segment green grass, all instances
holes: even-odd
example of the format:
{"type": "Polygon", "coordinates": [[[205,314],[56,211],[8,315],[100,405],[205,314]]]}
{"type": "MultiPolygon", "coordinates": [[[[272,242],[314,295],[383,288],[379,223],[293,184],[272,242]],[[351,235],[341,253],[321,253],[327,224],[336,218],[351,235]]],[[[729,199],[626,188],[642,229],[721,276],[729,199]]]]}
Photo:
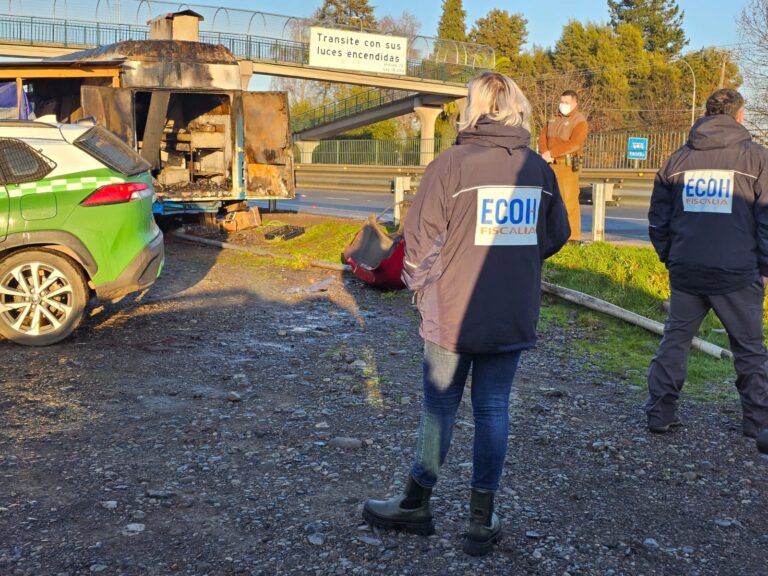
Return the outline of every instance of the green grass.
{"type": "MultiPolygon", "coordinates": [[[[619,246],[603,243],[581,246],[567,246],[544,264],[544,279],[550,282],[587,293],[663,323],[666,315],[661,302],[669,298],[668,273],[651,248],[619,246]]],[[[583,330],[587,337],[574,339],[565,353],[583,355],[609,376],[633,385],[644,386],[646,369],[661,338],[642,329],[598,313],[550,298],[545,298],[541,319],[541,329],[550,324],[572,325],[583,330]]],[[[269,243],[269,251],[287,255],[286,259],[271,259],[237,255],[239,260],[248,259],[257,267],[269,263],[283,267],[304,268],[313,260],[337,262],[342,251],[360,229],[360,223],[338,221],[307,226],[304,235],[288,240],[276,240],[269,243]]],[[[698,352],[693,352],[690,359],[686,389],[701,398],[719,399],[732,396],[735,375],[730,361],[715,359],[698,352]]],[[[729,347],[726,336],[715,331],[723,327],[711,312],[703,324],[698,336],[724,347],[729,347]]],[[[386,292],[380,292],[383,299],[406,302],[410,295],[406,292],[386,292]]]]}
{"type": "Polygon", "coordinates": [[[344,248],[354,237],[360,228],[360,223],[334,222],[327,222],[305,227],[305,233],[289,240],[276,239],[269,242],[268,249],[272,252],[288,255],[297,261],[291,267],[303,267],[313,260],[321,260],[334,263],[340,263],[340,257],[344,248]]]}
{"type": "MultiPolygon", "coordinates": [[[[548,325],[571,326],[579,329],[582,337],[570,339],[568,350],[562,350],[563,355],[575,355],[586,358],[607,376],[619,382],[644,388],[646,371],[661,338],[643,329],[592,311],[547,297],[543,301],[539,331],[544,333],[548,325]]],[[[730,361],[716,359],[695,351],[690,356],[686,392],[700,399],[717,400],[734,397],[735,391],[732,382],[735,375],[730,361]]]]}
{"type": "MultiPolygon", "coordinates": [[[[587,293],[663,323],[666,315],[661,302],[669,298],[668,273],[651,248],[619,246],[602,243],[586,246],[567,246],[544,264],[544,279],[550,282],[587,293]]],[[[587,331],[589,337],[572,341],[573,349],[589,358],[609,374],[633,384],[644,385],[646,370],[661,337],[599,313],[560,303],[542,308],[543,327],[552,322],[563,326],[571,322],[587,331]]],[[[695,350],[690,356],[686,389],[701,398],[719,399],[733,396],[732,383],[736,375],[729,360],[718,360],[695,350]]],[[[711,311],[699,331],[700,337],[728,349],[727,336],[718,332],[723,326],[711,311]]]]}

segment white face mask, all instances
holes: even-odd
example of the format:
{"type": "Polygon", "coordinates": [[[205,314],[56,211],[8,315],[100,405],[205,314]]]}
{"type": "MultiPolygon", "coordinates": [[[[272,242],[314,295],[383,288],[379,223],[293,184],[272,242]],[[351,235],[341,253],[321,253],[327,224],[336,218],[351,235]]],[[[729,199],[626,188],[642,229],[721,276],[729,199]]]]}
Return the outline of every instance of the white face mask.
{"type": "Polygon", "coordinates": [[[562,103],[562,101],[559,105],[559,109],[560,113],[566,116],[570,114],[572,110],[572,106],[570,104],[562,103]]]}

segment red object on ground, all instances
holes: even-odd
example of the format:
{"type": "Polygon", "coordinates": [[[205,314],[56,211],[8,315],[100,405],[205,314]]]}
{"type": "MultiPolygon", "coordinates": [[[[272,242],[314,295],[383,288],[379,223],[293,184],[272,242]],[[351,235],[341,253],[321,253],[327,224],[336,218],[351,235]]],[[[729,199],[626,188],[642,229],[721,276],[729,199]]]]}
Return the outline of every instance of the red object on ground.
{"type": "Polygon", "coordinates": [[[345,249],[343,255],[343,261],[350,265],[355,276],[370,285],[386,289],[401,289],[405,287],[401,277],[404,255],[404,239],[400,236],[391,236],[378,224],[375,215],[371,215],[353,240],[345,249]]]}
{"type": "Polygon", "coordinates": [[[405,287],[402,281],[401,276],[403,266],[404,250],[404,240],[400,239],[391,255],[384,258],[376,268],[369,269],[364,265],[357,262],[351,257],[346,258],[347,263],[352,267],[353,274],[360,279],[370,285],[382,288],[393,289],[401,289],[405,287]]]}

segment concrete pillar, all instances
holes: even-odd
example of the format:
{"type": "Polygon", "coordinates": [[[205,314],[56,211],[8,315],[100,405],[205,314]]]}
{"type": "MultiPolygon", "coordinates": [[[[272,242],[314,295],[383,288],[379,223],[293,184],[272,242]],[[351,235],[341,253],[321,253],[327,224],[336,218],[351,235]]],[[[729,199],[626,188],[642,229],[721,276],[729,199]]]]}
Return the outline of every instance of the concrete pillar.
{"type": "Polygon", "coordinates": [[[420,165],[428,165],[434,158],[435,121],[442,111],[442,108],[429,107],[423,106],[415,106],[414,111],[418,118],[420,123],[421,131],[420,165]]]}
{"type": "Polygon", "coordinates": [[[465,120],[467,103],[468,101],[466,97],[455,100],[455,103],[458,108],[459,116],[458,118],[459,122],[463,122],[465,120]]]}
{"type": "Polygon", "coordinates": [[[312,164],[312,154],[314,150],[320,143],[319,141],[307,141],[299,140],[295,142],[299,149],[299,163],[306,164],[312,164]]]}
{"type": "Polygon", "coordinates": [[[241,89],[247,92],[250,80],[253,75],[253,62],[250,60],[239,60],[238,63],[240,69],[240,73],[241,89]]]}

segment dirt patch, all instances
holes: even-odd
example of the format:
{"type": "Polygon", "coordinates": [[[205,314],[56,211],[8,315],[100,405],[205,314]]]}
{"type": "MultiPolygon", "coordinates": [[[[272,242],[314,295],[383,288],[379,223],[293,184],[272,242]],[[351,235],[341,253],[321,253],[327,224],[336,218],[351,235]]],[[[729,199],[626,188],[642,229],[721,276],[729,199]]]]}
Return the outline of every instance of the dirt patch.
{"type": "Polygon", "coordinates": [[[421,344],[408,294],[377,292],[335,272],[246,265],[239,257],[169,240],[167,271],[147,294],[98,310],[70,341],[40,350],[0,343],[5,362],[0,381],[0,574],[41,575],[123,574],[127,575],[418,574],[669,574],[694,575],[765,574],[768,565],[766,515],[768,463],[734,428],[739,416],[737,404],[684,403],[685,429],[669,437],[651,436],[644,430],[643,393],[601,374],[585,360],[569,353],[569,341],[585,336],[576,328],[553,328],[541,335],[540,347],[524,355],[512,404],[509,457],[497,503],[507,536],[496,553],[477,561],[460,552],[461,532],[465,529],[471,457],[472,420],[467,398],[461,408],[453,447],[434,497],[437,534],[430,538],[371,531],[361,524],[360,511],[364,498],[397,493],[413,453],[420,401],[421,344]]]}

